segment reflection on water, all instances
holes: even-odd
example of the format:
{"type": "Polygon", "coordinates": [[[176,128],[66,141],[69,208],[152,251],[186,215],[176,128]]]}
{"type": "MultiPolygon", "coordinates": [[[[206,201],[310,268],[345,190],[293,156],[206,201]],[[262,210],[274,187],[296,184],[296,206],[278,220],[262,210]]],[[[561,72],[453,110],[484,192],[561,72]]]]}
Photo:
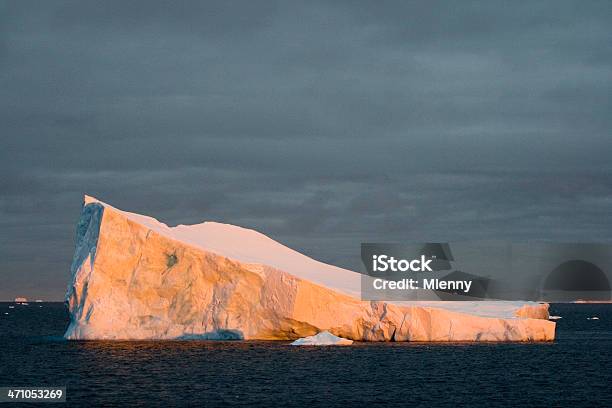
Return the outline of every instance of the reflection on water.
{"type": "MultiPolygon", "coordinates": [[[[62,304],[44,304],[43,308],[16,308],[0,319],[0,385],[68,385],[68,401],[73,404],[99,406],[163,405],[220,406],[232,405],[253,406],[295,406],[314,405],[339,406],[383,403],[398,406],[414,405],[547,406],[612,406],[609,385],[612,381],[612,305],[555,305],[551,313],[564,317],[558,323],[558,340],[553,343],[529,344],[504,344],[358,343],[350,347],[292,347],[287,342],[139,341],[132,342],[92,341],[68,342],[60,338],[68,321],[62,304]],[[591,316],[601,317],[598,321],[586,320],[591,316]]],[[[0,303],[0,312],[9,306],[0,303]]]]}

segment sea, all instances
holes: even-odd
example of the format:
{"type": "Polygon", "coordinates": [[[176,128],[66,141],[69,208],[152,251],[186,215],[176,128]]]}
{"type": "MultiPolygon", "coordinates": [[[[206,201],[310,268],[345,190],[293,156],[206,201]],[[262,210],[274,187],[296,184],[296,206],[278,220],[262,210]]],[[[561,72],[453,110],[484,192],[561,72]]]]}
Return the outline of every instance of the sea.
{"type": "MultiPolygon", "coordinates": [[[[63,303],[31,303],[27,306],[0,302],[0,387],[66,387],[67,402],[61,405],[90,407],[177,406],[202,407],[309,407],[389,406],[400,407],[612,407],[612,304],[552,304],[550,314],[558,316],[556,341],[544,343],[357,343],[352,346],[310,347],[291,346],[288,341],[120,341],[65,341],[62,336],[70,319],[63,303]]],[[[16,403],[0,403],[0,407],[20,405],[16,403]]]]}

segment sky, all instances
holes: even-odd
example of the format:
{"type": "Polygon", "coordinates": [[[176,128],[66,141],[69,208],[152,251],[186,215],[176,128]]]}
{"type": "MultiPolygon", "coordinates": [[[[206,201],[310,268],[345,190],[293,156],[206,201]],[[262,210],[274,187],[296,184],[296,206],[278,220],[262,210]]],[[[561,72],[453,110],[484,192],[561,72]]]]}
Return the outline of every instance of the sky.
{"type": "Polygon", "coordinates": [[[439,242],[488,239],[612,242],[612,1],[455,2],[359,1],[298,2],[112,1],[17,1],[0,1],[0,300],[22,295],[47,300],[63,300],[74,246],[74,236],[84,194],[92,195],[119,208],[150,215],[170,225],[217,221],[253,228],[316,259],[352,269],[360,269],[360,242],[439,242]]]}

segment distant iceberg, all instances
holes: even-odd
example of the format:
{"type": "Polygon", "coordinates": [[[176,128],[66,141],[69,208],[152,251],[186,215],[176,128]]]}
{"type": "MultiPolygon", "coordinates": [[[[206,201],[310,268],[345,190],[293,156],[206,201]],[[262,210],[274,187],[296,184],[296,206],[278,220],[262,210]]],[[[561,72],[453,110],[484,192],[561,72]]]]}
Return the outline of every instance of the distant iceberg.
{"type": "Polygon", "coordinates": [[[314,345],[323,346],[334,345],[351,345],[354,341],[340,337],[334,335],[328,331],[324,331],[315,335],[302,338],[298,339],[290,344],[295,346],[314,345]]]}

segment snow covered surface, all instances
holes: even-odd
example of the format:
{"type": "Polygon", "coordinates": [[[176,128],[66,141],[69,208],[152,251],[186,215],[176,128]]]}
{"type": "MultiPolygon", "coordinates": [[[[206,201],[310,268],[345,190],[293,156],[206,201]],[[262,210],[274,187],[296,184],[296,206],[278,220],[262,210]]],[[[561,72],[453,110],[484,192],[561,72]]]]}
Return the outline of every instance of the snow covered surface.
{"type": "Polygon", "coordinates": [[[193,338],[222,339],[230,335],[232,339],[294,339],[328,331],[334,335],[358,341],[548,341],[554,339],[555,323],[548,320],[548,304],[509,302],[372,302],[359,300],[360,277],[358,273],[313,260],[257,232],[230,225],[210,222],[189,226],[169,227],[153,218],[120,210],[86,195],[82,213],[77,226],[77,240],[66,299],[69,305],[71,322],[64,337],[71,339],[188,339],[193,338]]]}
{"type": "Polygon", "coordinates": [[[331,345],[350,345],[354,342],[348,339],[342,338],[334,335],[328,331],[324,331],[315,335],[302,338],[298,339],[291,343],[291,345],[299,346],[310,345],[326,346],[331,345]]]}

